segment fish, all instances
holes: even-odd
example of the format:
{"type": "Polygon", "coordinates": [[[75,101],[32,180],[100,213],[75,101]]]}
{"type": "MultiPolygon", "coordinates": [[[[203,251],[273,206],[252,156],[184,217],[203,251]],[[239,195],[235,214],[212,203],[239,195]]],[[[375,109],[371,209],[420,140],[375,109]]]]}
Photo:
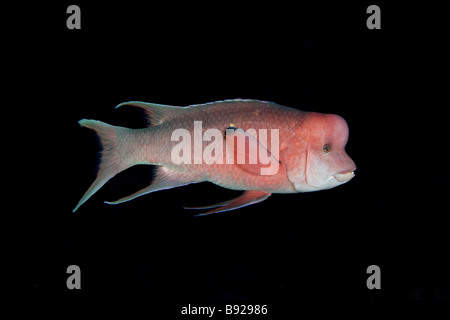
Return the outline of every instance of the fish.
{"type": "Polygon", "coordinates": [[[154,177],[149,186],[130,195],[114,201],[104,202],[113,205],[128,201],[149,193],[202,182],[210,182],[225,188],[244,191],[241,195],[231,200],[206,206],[190,207],[186,209],[209,210],[197,215],[205,215],[237,209],[264,201],[273,193],[300,193],[331,189],[349,181],[355,176],[356,165],[345,150],[349,135],[349,129],[345,120],[337,115],[303,111],[266,101],[247,99],[234,99],[181,107],[134,101],[121,103],[115,107],[132,106],[142,108],[147,116],[148,126],[137,129],[115,126],[96,120],[83,119],[79,121],[80,126],[95,130],[102,146],[101,160],[96,178],[74,208],[73,213],[109,180],[122,171],[135,165],[144,164],[156,166],[154,177]]]}

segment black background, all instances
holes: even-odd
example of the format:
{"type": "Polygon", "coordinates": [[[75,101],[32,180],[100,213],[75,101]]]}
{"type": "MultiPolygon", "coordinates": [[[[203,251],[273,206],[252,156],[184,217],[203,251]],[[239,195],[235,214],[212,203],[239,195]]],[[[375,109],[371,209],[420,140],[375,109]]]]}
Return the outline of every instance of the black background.
{"type": "Polygon", "coordinates": [[[139,296],[145,297],[147,307],[157,310],[161,301],[169,304],[167,312],[177,315],[186,304],[206,306],[229,303],[268,304],[274,314],[283,307],[297,313],[308,302],[352,301],[356,302],[450,301],[450,271],[448,219],[448,148],[447,114],[450,103],[448,73],[448,24],[444,8],[430,3],[417,5],[373,2],[381,7],[381,30],[367,30],[367,1],[343,4],[291,5],[260,4],[251,6],[216,4],[195,7],[189,4],[97,4],[77,2],[81,9],[81,30],[66,29],[67,3],[10,8],[3,20],[5,94],[9,99],[4,120],[6,160],[5,170],[13,175],[2,211],[2,239],[5,273],[14,291],[38,295],[56,294],[60,299],[139,296]],[[181,106],[234,98],[247,98],[271,101],[301,110],[340,114],[347,120],[351,132],[346,150],[357,165],[356,177],[347,184],[328,191],[291,195],[275,194],[262,203],[234,211],[198,218],[182,207],[208,204],[233,198],[240,193],[205,183],[154,193],[117,206],[106,205],[102,201],[118,199],[148,185],[153,173],[151,166],[136,166],[114,177],[73,215],[72,209],[95,178],[98,146],[93,132],[79,127],[78,120],[85,118],[138,129],[146,124],[138,108],[113,109],[120,102],[135,100],[181,106]],[[81,291],[71,291],[66,288],[67,266],[74,264],[81,267],[81,291]],[[367,290],[367,267],[374,264],[381,268],[381,290],[367,290]]]}

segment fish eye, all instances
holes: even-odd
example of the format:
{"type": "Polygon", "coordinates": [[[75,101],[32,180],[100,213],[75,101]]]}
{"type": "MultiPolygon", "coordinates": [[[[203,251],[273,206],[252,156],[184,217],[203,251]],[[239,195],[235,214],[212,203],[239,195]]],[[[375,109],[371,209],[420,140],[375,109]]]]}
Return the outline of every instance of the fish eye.
{"type": "Polygon", "coordinates": [[[332,149],[330,144],[327,144],[323,145],[323,152],[325,153],[329,153],[331,150],[332,149]]]}

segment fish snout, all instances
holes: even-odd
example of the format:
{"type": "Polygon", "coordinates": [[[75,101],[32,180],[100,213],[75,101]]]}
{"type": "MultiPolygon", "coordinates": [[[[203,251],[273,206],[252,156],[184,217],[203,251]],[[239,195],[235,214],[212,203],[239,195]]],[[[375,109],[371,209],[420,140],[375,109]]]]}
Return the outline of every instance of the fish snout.
{"type": "Polygon", "coordinates": [[[336,174],[334,174],[335,179],[339,182],[343,183],[347,182],[353,178],[355,176],[354,171],[356,169],[354,169],[350,171],[340,172],[336,174]]]}

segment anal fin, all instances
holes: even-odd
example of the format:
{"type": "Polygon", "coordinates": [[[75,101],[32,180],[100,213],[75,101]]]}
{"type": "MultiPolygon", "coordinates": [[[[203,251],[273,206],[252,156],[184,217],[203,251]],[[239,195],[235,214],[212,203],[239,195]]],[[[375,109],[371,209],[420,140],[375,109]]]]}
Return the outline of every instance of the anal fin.
{"type": "Polygon", "coordinates": [[[129,201],[143,195],[151,193],[156,191],[178,187],[197,182],[192,176],[182,174],[162,166],[159,166],[156,170],[156,174],[154,179],[152,183],[147,187],[136,192],[130,195],[115,201],[105,201],[105,203],[113,205],[114,204],[119,204],[124,202],[129,201]]]}
{"type": "Polygon", "coordinates": [[[187,207],[184,209],[207,209],[216,208],[207,212],[195,216],[202,216],[220,212],[228,211],[236,209],[253,204],[261,202],[268,198],[272,194],[264,191],[260,191],[248,190],[241,195],[231,200],[207,206],[199,207],[187,207]]]}

